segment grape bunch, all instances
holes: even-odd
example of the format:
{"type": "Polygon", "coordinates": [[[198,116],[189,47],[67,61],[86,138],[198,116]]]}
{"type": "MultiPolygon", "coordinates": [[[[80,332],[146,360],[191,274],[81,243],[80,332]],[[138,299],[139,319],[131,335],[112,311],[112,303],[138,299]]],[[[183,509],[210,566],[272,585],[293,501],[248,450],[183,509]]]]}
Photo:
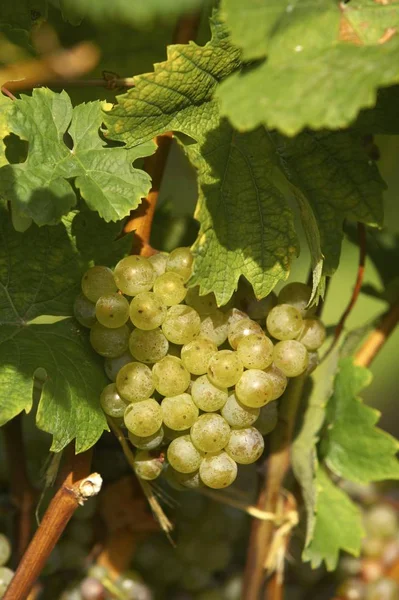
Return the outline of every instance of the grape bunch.
{"type": "Polygon", "coordinates": [[[302,283],[287,284],[277,297],[272,294],[260,301],[245,295],[246,312],[230,305],[219,309],[212,293],[201,296],[197,287],[188,288],[187,283],[191,275],[193,259],[190,249],[181,247],[168,254],[160,253],[150,257],[129,256],[120,260],[113,271],[105,266],[93,266],[82,277],[82,293],[75,300],[74,313],[80,324],[90,328],[90,341],[94,350],[105,358],[105,371],[111,383],[104,388],[100,400],[102,408],[109,417],[123,420],[130,441],[136,449],[135,467],[138,477],[152,481],[166,470],[168,479],[183,487],[193,488],[203,485],[217,489],[229,486],[237,477],[237,464],[251,464],[261,456],[264,446],[263,436],[272,430],[278,420],[275,402],[285,391],[288,378],[297,377],[307,369],[310,353],[316,351],[325,340],[325,328],[308,307],[311,289],[302,283]]]}

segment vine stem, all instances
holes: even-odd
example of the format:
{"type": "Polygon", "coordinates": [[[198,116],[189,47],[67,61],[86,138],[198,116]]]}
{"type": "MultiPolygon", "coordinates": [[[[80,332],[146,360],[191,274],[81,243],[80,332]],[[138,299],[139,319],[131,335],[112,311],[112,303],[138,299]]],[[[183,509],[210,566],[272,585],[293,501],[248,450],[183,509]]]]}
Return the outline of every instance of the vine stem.
{"type": "Polygon", "coordinates": [[[356,353],[354,361],[356,365],[367,367],[370,365],[389,337],[398,323],[399,319],[399,300],[391,306],[391,307],[382,318],[379,324],[369,335],[356,353]]]}
{"type": "Polygon", "coordinates": [[[101,478],[97,473],[90,474],[92,454],[91,450],[76,455],[73,444],[70,444],[66,451],[66,460],[60,475],[60,486],[44,515],[42,521],[21,560],[14,576],[4,596],[4,600],[26,600],[30,592],[41,572],[48,558],[76,509],[89,498],[97,494],[101,487],[101,478]]]}

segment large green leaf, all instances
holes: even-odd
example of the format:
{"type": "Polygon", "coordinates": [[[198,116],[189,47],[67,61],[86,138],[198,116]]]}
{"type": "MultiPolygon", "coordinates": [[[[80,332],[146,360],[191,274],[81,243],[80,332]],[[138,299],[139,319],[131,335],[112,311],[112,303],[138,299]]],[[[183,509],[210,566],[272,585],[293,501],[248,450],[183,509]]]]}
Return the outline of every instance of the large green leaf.
{"type": "Polygon", "coordinates": [[[354,37],[355,40],[364,44],[377,44],[391,29],[391,34],[395,32],[392,31],[399,21],[399,3],[395,0],[351,0],[351,1],[341,5],[342,19],[341,27],[344,28],[345,24],[349,24],[350,30],[348,33],[349,38],[354,37]]]}

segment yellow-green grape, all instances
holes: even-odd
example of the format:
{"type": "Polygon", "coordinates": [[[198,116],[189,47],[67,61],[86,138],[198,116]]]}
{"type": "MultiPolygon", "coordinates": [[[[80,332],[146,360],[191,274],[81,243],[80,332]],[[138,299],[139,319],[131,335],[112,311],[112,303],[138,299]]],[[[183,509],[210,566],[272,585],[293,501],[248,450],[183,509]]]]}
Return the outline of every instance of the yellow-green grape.
{"type": "Polygon", "coordinates": [[[162,330],[166,338],[171,342],[177,344],[186,344],[193,340],[199,333],[201,322],[198,313],[190,307],[185,305],[177,305],[169,308],[162,325],[162,330]]]}
{"type": "Polygon", "coordinates": [[[201,316],[201,323],[199,335],[200,337],[208,339],[218,346],[222,345],[227,340],[228,330],[228,317],[222,310],[214,310],[212,313],[201,316]]]}
{"type": "Polygon", "coordinates": [[[288,377],[296,377],[302,374],[307,368],[309,360],[308,353],[304,345],[295,340],[286,340],[277,343],[274,349],[274,364],[288,377]]]}
{"type": "Polygon", "coordinates": [[[115,383],[111,383],[106,386],[103,390],[100,397],[100,403],[104,413],[112,417],[119,418],[123,417],[126,407],[126,402],[122,399],[117,390],[115,383]]]}
{"type": "Polygon", "coordinates": [[[90,328],[96,323],[95,304],[86,298],[83,294],[79,294],[75,299],[73,309],[74,316],[81,325],[85,327],[90,328]]]}
{"type": "Polygon", "coordinates": [[[130,362],[133,362],[133,357],[129,351],[128,351],[115,358],[106,358],[104,362],[104,369],[107,376],[111,381],[115,382],[117,375],[119,371],[122,367],[130,362]]]}
{"type": "Polygon", "coordinates": [[[272,363],[272,365],[263,371],[268,375],[270,382],[272,386],[272,400],[275,400],[281,397],[285,390],[287,386],[288,381],[286,376],[276,365],[272,363]]]}
{"type": "Polygon", "coordinates": [[[117,292],[117,288],[112,271],[108,267],[102,266],[94,266],[87,270],[83,276],[81,282],[82,293],[92,302],[95,303],[103,295],[111,294],[117,292]]]}
{"type": "Polygon", "coordinates": [[[229,439],[231,428],[221,415],[214,413],[207,413],[200,416],[196,421],[191,428],[190,433],[192,441],[197,448],[203,452],[217,452],[223,449],[226,445],[229,439]]]}
{"type": "Polygon", "coordinates": [[[159,328],[147,331],[136,329],[131,333],[129,340],[129,348],[132,355],[136,360],[146,363],[154,363],[159,361],[167,355],[169,348],[169,342],[159,328]]]}
{"type": "Polygon", "coordinates": [[[303,324],[303,320],[300,312],[295,308],[287,304],[280,304],[273,308],[267,316],[266,323],[267,328],[271,336],[279,340],[289,340],[293,339],[300,334],[303,324]]]}
{"type": "Polygon", "coordinates": [[[162,427],[153,434],[149,436],[138,436],[129,431],[128,436],[129,440],[136,448],[149,451],[154,449],[160,446],[163,441],[164,437],[164,428],[162,427]]]}
{"type": "Polygon", "coordinates": [[[0,567],[0,598],[2,598],[8,587],[14,575],[14,571],[6,567],[0,567]]]}
{"type": "Polygon", "coordinates": [[[200,315],[200,316],[210,314],[217,310],[217,304],[216,299],[213,293],[211,293],[204,295],[199,295],[199,286],[197,286],[188,289],[187,294],[185,298],[185,303],[195,309],[200,315]]]}
{"type": "Polygon", "coordinates": [[[163,421],[167,427],[173,430],[182,431],[192,426],[198,417],[199,411],[190,394],[186,393],[183,393],[176,396],[166,397],[162,400],[161,406],[163,417],[163,421]]]}
{"type": "Polygon", "coordinates": [[[265,405],[273,399],[273,387],[267,374],[263,371],[259,369],[251,369],[244,372],[235,387],[235,393],[238,400],[243,404],[250,407],[257,407],[259,408],[265,405]]]}
{"type": "Polygon", "coordinates": [[[129,304],[125,297],[117,293],[101,296],[97,301],[95,307],[95,312],[97,320],[106,327],[111,328],[116,328],[120,327],[126,323],[129,317],[129,304]]]}
{"type": "Polygon", "coordinates": [[[183,473],[192,473],[198,470],[202,459],[202,455],[193,444],[189,435],[184,435],[175,439],[169,444],[167,452],[167,459],[171,466],[177,471],[183,473]]]}
{"type": "Polygon", "coordinates": [[[156,273],[157,278],[158,277],[163,274],[164,274],[166,270],[166,266],[168,258],[168,254],[163,252],[160,252],[149,257],[148,259],[149,261],[152,265],[156,273]]]}
{"type": "Polygon", "coordinates": [[[229,350],[220,350],[210,359],[207,373],[210,380],[213,384],[219,387],[229,387],[235,385],[240,378],[243,372],[243,365],[237,353],[229,350]]]}
{"type": "Polygon", "coordinates": [[[248,319],[248,315],[244,312],[236,308],[231,308],[233,309],[228,310],[226,314],[227,319],[228,323],[228,329],[230,329],[237,322],[243,319],[248,319]]]}
{"type": "Polygon", "coordinates": [[[147,480],[153,480],[157,478],[162,473],[163,467],[163,462],[160,458],[151,456],[149,452],[145,450],[141,450],[136,453],[134,463],[134,470],[136,474],[140,479],[147,480]]]}
{"type": "Polygon", "coordinates": [[[8,539],[4,534],[0,534],[0,567],[1,567],[7,563],[11,556],[11,547],[10,543],[8,539]]]}
{"type": "Polygon", "coordinates": [[[259,417],[260,413],[260,409],[256,407],[252,407],[246,406],[239,401],[234,393],[233,393],[228,396],[227,401],[221,410],[221,414],[223,417],[232,428],[241,428],[248,427],[255,423],[259,417]]]}
{"type": "Polygon", "coordinates": [[[263,435],[267,435],[276,427],[278,419],[278,415],[277,404],[274,400],[260,409],[259,416],[254,423],[254,425],[259,432],[263,435]]]}
{"type": "Polygon", "coordinates": [[[191,252],[189,248],[181,247],[177,248],[170,253],[167,261],[166,270],[168,272],[172,272],[176,273],[182,277],[185,282],[189,279],[192,271],[193,257],[191,252]]]}
{"type": "Polygon", "coordinates": [[[128,349],[130,332],[128,327],[126,325],[113,329],[108,328],[99,323],[95,323],[90,331],[90,342],[94,350],[103,357],[110,358],[115,358],[123,354],[128,349]]]}
{"type": "Polygon", "coordinates": [[[230,346],[234,349],[237,349],[238,344],[240,340],[252,334],[264,335],[261,326],[256,322],[249,319],[241,319],[229,327],[228,334],[228,338],[230,346]]]}
{"type": "Polygon", "coordinates": [[[232,459],[239,464],[251,464],[256,462],[263,452],[264,448],[264,442],[262,434],[254,427],[250,427],[246,428],[232,430],[227,446],[226,444],[225,450],[232,459]]]}
{"type": "Polygon", "coordinates": [[[176,357],[168,355],[154,365],[152,371],[155,388],[162,396],[175,396],[181,394],[186,391],[190,383],[190,374],[184,366],[181,360],[176,357]]]}
{"type": "Polygon", "coordinates": [[[159,430],[162,424],[162,411],[160,406],[157,401],[149,397],[149,399],[131,403],[126,407],[124,415],[124,422],[127,429],[134,434],[138,436],[145,437],[152,435],[159,430]]]}
{"type": "Polygon", "coordinates": [[[122,259],[116,266],[114,272],[114,279],[119,289],[125,294],[129,296],[135,296],[140,293],[151,290],[156,277],[156,272],[152,265],[147,258],[135,255],[131,255],[122,259]]]}
{"type": "Polygon", "coordinates": [[[364,523],[366,531],[369,537],[372,537],[385,539],[396,538],[398,534],[398,515],[394,508],[387,504],[379,504],[369,509],[365,514],[364,523]]]}
{"type": "Polygon", "coordinates": [[[152,330],[160,326],[164,322],[167,312],[167,308],[160,297],[153,292],[142,292],[134,297],[130,304],[130,318],[133,324],[138,328],[142,330],[152,330]]]}
{"type": "Polygon", "coordinates": [[[122,367],[119,372],[116,379],[116,386],[119,393],[127,402],[135,402],[147,399],[151,396],[154,390],[154,383],[151,369],[147,366],[139,362],[131,362],[122,367]]]}
{"type": "Polygon", "coordinates": [[[308,285],[300,282],[293,282],[284,286],[281,290],[278,296],[278,304],[288,304],[296,308],[300,312],[302,316],[314,314],[316,307],[314,306],[307,310],[307,306],[311,297],[312,291],[308,285]]]}
{"type": "Polygon", "coordinates": [[[384,577],[376,581],[371,582],[366,588],[365,600],[397,600],[399,596],[399,583],[392,578],[384,577]]]}
{"type": "Polygon", "coordinates": [[[187,292],[187,288],[185,287],[183,278],[176,273],[168,272],[157,277],[154,284],[153,291],[161,298],[163,303],[167,306],[172,306],[180,304],[186,296],[187,292]]]}
{"type": "Polygon", "coordinates": [[[296,339],[302,343],[309,351],[313,351],[317,350],[321,347],[324,342],[326,338],[326,332],[325,328],[323,324],[319,319],[311,318],[307,318],[303,320],[303,326],[301,331],[299,335],[296,339]]]}
{"type": "Polygon", "coordinates": [[[199,470],[201,479],[206,486],[215,489],[219,489],[227,487],[233,483],[237,475],[237,463],[225,452],[220,452],[220,453],[203,458],[199,470]]]}
{"type": "Polygon", "coordinates": [[[252,369],[265,369],[272,363],[274,346],[271,340],[267,337],[263,333],[261,334],[254,333],[240,339],[237,348],[237,353],[241,360],[245,368],[252,369]]]}
{"type": "Polygon", "coordinates": [[[185,488],[192,489],[197,489],[204,486],[199,474],[199,470],[195,471],[191,473],[181,473],[175,470],[170,467],[173,473],[173,476],[177,484],[185,488]]]}
{"type": "Polygon", "coordinates": [[[205,412],[214,412],[220,410],[225,404],[228,398],[228,393],[227,388],[218,387],[211,383],[206,375],[202,375],[193,382],[191,392],[193,401],[199,409],[205,412]]]}
{"type": "Polygon", "coordinates": [[[218,351],[216,345],[210,340],[203,338],[198,338],[181,347],[181,359],[184,365],[189,372],[195,375],[201,375],[206,373],[207,371],[210,358],[218,351]]]}

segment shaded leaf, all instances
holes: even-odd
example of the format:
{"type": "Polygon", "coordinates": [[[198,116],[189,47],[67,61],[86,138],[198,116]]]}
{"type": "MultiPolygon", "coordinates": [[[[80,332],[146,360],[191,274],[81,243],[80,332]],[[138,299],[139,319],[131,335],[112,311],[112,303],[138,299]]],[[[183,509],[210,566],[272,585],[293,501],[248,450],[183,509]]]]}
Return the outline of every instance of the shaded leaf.
{"type": "Polygon", "coordinates": [[[7,164],[8,162],[5,155],[6,147],[4,139],[10,132],[8,125],[8,116],[10,112],[11,108],[12,100],[0,92],[0,167],[7,164]]]}
{"type": "Polygon", "coordinates": [[[399,101],[399,85],[395,85],[387,88],[382,88],[378,90],[377,97],[377,101],[374,107],[370,109],[365,109],[361,111],[353,125],[354,128],[366,134],[399,134],[399,113],[398,109],[399,101]]]}
{"type": "Polygon", "coordinates": [[[5,0],[0,3],[0,23],[23,29],[29,31],[36,21],[46,18],[47,14],[47,0],[15,0],[12,2],[5,0]]]}

